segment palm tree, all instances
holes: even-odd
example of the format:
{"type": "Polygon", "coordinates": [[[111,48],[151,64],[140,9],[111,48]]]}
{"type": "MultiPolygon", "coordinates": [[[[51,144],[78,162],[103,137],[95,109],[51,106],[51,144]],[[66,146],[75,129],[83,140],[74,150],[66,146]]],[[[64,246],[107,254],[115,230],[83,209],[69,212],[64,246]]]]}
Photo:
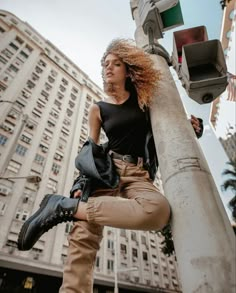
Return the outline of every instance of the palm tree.
{"type": "MultiPolygon", "coordinates": [[[[223,191],[225,191],[229,189],[233,191],[234,195],[234,197],[230,200],[229,205],[229,207],[232,212],[232,217],[236,222],[236,157],[235,159],[228,162],[227,163],[232,167],[229,169],[225,169],[222,174],[225,175],[230,176],[221,186],[223,191]]],[[[234,227],[235,235],[236,233],[236,228],[234,227]]]]}
{"type": "Polygon", "coordinates": [[[228,164],[233,168],[227,169],[225,169],[222,174],[223,175],[227,175],[231,176],[230,178],[226,179],[226,180],[222,185],[222,190],[225,191],[229,189],[231,189],[235,194],[236,192],[236,157],[234,160],[230,160],[230,161],[226,163],[228,164]]]}
{"type": "Polygon", "coordinates": [[[231,0],[221,0],[220,3],[220,4],[223,10],[231,0]]]}

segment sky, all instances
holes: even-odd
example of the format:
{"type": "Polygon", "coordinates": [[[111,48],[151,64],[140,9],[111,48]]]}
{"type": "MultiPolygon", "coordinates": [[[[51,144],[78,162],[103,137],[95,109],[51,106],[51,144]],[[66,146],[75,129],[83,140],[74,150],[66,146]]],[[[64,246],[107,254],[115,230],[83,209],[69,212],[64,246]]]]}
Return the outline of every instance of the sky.
{"type": "MultiPolygon", "coordinates": [[[[129,0],[39,0],[0,0],[0,9],[6,10],[14,14],[23,21],[25,21],[40,33],[43,37],[47,39],[60,50],[89,76],[92,81],[102,88],[101,69],[100,60],[108,44],[115,38],[130,38],[134,39],[134,35],[136,27],[132,18],[129,0]]],[[[165,33],[163,38],[160,42],[170,54],[172,54],[173,38],[173,31],[189,28],[196,26],[205,25],[207,29],[209,39],[219,39],[223,12],[220,5],[220,0],[180,0],[184,22],[184,25],[176,28],[165,33]]],[[[210,169],[215,180],[219,191],[223,180],[222,175],[222,170],[228,166],[224,164],[228,160],[219,142],[209,124],[209,118],[210,104],[206,105],[200,105],[188,98],[180,85],[179,87],[182,99],[187,113],[203,118],[205,126],[204,136],[199,141],[209,165],[210,169]]],[[[226,206],[229,199],[232,195],[225,195],[220,194],[226,206]]]]}
{"type": "MultiPolygon", "coordinates": [[[[101,69],[100,62],[102,55],[110,41],[115,38],[130,38],[134,39],[135,23],[132,18],[129,0],[36,0],[0,0],[0,9],[7,10],[29,24],[39,32],[42,36],[50,41],[82,69],[97,84],[102,88],[101,69]]],[[[207,27],[209,39],[220,37],[220,26],[222,15],[222,11],[218,0],[180,0],[185,25],[175,29],[177,30],[195,26],[204,25],[207,27]]],[[[171,54],[172,48],[172,40],[173,30],[165,34],[163,45],[171,54]]]]}

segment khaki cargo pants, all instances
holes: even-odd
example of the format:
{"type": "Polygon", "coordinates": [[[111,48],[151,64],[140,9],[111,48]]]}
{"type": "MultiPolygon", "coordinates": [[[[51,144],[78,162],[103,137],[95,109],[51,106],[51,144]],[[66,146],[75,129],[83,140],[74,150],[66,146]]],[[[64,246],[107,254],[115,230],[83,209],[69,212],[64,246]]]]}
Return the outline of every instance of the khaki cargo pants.
{"type": "Polygon", "coordinates": [[[108,226],[133,230],[158,230],[163,228],[168,222],[170,215],[170,207],[167,200],[150,181],[148,172],[140,166],[115,159],[114,161],[120,176],[120,183],[117,189],[100,189],[93,193],[93,197],[89,198],[87,207],[88,221],[76,221],[68,237],[69,244],[67,261],[64,268],[63,281],[59,293],[93,293],[93,270],[97,253],[102,239],[103,226],[108,226]]]}

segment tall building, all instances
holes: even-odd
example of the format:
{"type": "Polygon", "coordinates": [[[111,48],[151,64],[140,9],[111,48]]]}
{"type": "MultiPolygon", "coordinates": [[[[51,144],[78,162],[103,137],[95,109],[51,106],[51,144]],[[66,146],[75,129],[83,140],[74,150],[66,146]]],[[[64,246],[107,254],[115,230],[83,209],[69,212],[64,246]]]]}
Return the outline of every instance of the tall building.
{"type": "Polygon", "coordinates": [[[228,72],[228,81],[229,83],[225,92],[217,99],[212,103],[211,115],[210,119],[213,126],[215,128],[216,134],[219,138],[229,158],[229,159],[233,159],[233,154],[235,154],[236,148],[235,128],[236,114],[235,106],[236,100],[236,0],[231,0],[227,5],[227,6],[224,10],[222,22],[221,33],[221,38],[222,46],[224,50],[228,72]]]}
{"type": "MultiPolygon", "coordinates": [[[[30,251],[18,251],[16,245],[19,231],[23,223],[38,207],[45,194],[52,193],[68,195],[74,178],[79,174],[73,165],[77,153],[87,138],[88,133],[87,122],[88,110],[91,104],[104,98],[105,94],[84,72],[51,43],[42,36],[29,25],[10,13],[0,10],[0,174],[0,287],[9,286],[10,290],[18,286],[28,288],[37,287],[37,292],[57,292],[61,282],[63,267],[67,254],[67,237],[72,225],[68,223],[61,224],[44,234],[30,251]],[[39,178],[35,182],[32,178],[39,178]]],[[[121,292],[181,292],[177,270],[177,265],[174,257],[167,258],[160,249],[163,238],[155,232],[145,232],[114,229],[105,227],[103,240],[96,260],[94,292],[113,292],[115,276],[117,276],[121,292]]],[[[101,139],[105,140],[103,133],[101,139]]]]}

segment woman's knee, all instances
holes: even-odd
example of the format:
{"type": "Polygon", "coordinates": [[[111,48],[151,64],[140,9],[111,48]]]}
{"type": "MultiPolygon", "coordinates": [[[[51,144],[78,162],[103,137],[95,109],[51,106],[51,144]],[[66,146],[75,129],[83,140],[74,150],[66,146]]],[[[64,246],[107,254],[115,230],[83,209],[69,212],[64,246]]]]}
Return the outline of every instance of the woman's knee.
{"type": "Polygon", "coordinates": [[[151,229],[158,230],[163,228],[168,222],[169,221],[171,212],[170,211],[170,206],[168,201],[163,195],[159,194],[157,198],[157,196],[150,196],[147,198],[136,198],[136,201],[142,206],[143,210],[143,225],[147,225],[147,229],[151,229]]]}

